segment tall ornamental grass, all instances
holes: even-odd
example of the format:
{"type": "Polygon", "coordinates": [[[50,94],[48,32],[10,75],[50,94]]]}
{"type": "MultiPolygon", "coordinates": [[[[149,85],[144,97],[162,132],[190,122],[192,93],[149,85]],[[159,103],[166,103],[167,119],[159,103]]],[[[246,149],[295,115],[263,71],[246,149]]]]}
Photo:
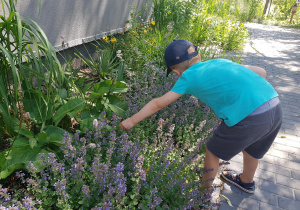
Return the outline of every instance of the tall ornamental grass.
{"type": "Polygon", "coordinates": [[[0,29],[0,62],[1,66],[0,79],[0,110],[1,132],[7,137],[15,136],[19,130],[25,126],[25,120],[24,113],[29,112],[36,125],[35,129],[42,132],[47,124],[47,121],[51,119],[54,111],[53,107],[58,103],[62,103],[62,93],[67,92],[69,85],[66,74],[56,56],[56,52],[48,40],[42,29],[34,21],[29,19],[30,23],[23,21],[20,15],[15,8],[17,0],[11,0],[7,1],[1,0],[2,9],[4,14],[1,18],[0,29]],[[7,14],[5,9],[8,10],[7,14]]]}

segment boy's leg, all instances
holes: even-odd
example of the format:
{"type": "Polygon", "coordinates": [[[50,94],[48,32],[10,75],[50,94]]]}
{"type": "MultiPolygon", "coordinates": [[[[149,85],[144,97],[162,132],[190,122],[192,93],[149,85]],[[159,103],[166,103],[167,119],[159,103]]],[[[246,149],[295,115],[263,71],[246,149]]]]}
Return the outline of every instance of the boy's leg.
{"type": "Polygon", "coordinates": [[[254,175],[258,165],[259,160],[251,156],[245,151],[243,149],[243,172],[240,178],[243,183],[252,183],[253,181],[254,175]]]}
{"type": "MultiPolygon", "coordinates": [[[[243,172],[240,176],[241,181],[244,183],[251,183],[255,180],[253,180],[254,176],[255,173],[258,165],[259,160],[249,155],[247,152],[243,150],[243,172]]],[[[223,174],[225,175],[231,172],[229,171],[224,171],[223,174]]],[[[235,174],[233,175],[237,175],[239,174],[235,174]]]]}
{"type": "Polygon", "coordinates": [[[204,174],[202,179],[203,185],[204,186],[208,188],[212,186],[213,180],[215,177],[217,173],[219,166],[219,158],[212,153],[206,148],[206,152],[205,156],[204,165],[205,170],[207,170],[204,174]]]}

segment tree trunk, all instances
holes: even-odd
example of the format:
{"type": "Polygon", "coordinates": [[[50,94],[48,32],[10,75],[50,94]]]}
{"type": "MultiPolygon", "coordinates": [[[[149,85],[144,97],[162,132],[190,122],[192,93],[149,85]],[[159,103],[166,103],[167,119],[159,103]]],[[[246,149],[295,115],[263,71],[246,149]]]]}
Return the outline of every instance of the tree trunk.
{"type": "Polygon", "coordinates": [[[270,0],[266,0],[265,7],[264,8],[263,15],[265,16],[269,6],[270,0]]]}

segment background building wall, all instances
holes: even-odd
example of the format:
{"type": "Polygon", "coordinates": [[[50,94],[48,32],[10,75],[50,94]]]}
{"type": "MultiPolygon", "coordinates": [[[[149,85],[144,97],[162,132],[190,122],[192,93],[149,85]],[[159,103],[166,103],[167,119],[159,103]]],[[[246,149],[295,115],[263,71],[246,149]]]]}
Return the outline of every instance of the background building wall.
{"type": "Polygon", "coordinates": [[[52,45],[58,50],[66,49],[86,43],[98,38],[101,38],[105,35],[117,33],[123,31],[126,25],[125,22],[130,19],[130,15],[132,12],[136,14],[140,11],[144,11],[142,17],[136,16],[145,22],[148,19],[151,9],[152,0],[41,0],[41,6],[40,11],[38,0],[19,0],[16,7],[19,14],[33,18],[44,31],[52,45]],[[66,43],[62,49],[62,42],[66,43]],[[144,10],[143,8],[148,8],[144,10]]]}

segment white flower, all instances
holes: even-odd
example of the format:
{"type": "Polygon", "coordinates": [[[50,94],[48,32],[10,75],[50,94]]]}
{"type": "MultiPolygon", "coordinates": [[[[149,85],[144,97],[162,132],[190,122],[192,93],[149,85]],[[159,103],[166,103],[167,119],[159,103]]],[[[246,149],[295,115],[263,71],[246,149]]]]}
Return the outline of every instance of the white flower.
{"type": "Polygon", "coordinates": [[[31,117],[29,112],[27,112],[24,114],[26,119],[30,119],[30,117],[31,117]]]}
{"type": "Polygon", "coordinates": [[[87,148],[92,148],[92,149],[96,148],[96,144],[95,143],[92,143],[88,144],[87,148]]]}
{"type": "Polygon", "coordinates": [[[98,126],[98,122],[97,119],[94,119],[93,124],[95,127],[98,126]]]}
{"type": "Polygon", "coordinates": [[[117,50],[116,53],[116,55],[117,57],[122,59],[123,53],[122,55],[121,50],[117,50]]]}

